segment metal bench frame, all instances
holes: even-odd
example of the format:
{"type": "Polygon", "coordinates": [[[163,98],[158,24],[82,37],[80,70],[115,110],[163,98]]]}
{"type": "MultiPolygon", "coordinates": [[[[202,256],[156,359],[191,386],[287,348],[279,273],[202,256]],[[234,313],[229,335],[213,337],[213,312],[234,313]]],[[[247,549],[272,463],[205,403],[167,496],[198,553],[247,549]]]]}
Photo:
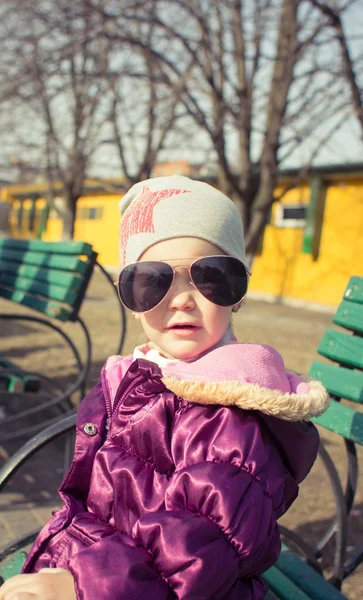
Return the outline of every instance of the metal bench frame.
{"type": "Polygon", "coordinates": [[[355,409],[340,402],[342,398],[358,403],[363,403],[363,344],[358,340],[363,338],[363,277],[350,277],[341,302],[333,318],[333,322],[349,331],[339,332],[329,329],[325,332],[317,351],[323,356],[331,360],[334,364],[327,364],[314,361],[310,370],[309,375],[322,381],[330,394],[332,402],[327,412],[312,420],[322,427],[337,434],[342,437],[347,458],[346,482],[342,481],[334,463],[324,445],[320,442],[319,454],[329,478],[335,501],[335,517],[322,537],[312,546],[284,527],[280,527],[284,537],[299,548],[300,552],[314,569],[319,571],[320,567],[319,562],[329,541],[333,538],[335,543],[333,573],[329,580],[340,591],[343,582],[363,561],[363,544],[347,561],[346,550],[349,528],[349,517],[354,504],[357,488],[359,468],[356,444],[363,445],[363,414],[355,409]],[[360,352],[356,352],[358,342],[360,352]]]}
{"type": "MultiPolygon", "coordinates": [[[[14,320],[38,323],[55,331],[69,347],[73,354],[78,371],[76,379],[66,389],[60,388],[58,384],[41,374],[26,372],[26,376],[33,376],[56,385],[52,394],[52,398],[40,403],[36,406],[23,410],[0,421],[1,437],[1,442],[27,437],[58,420],[59,416],[74,411],[74,406],[70,399],[75,392],[79,392],[80,398],[84,398],[87,376],[91,365],[92,345],[91,336],[85,323],[79,314],[95,266],[97,266],[109,282],[116,297],[120,312],[121,329],[118,346],[116,350],[117,355],[121,353],[126,334],[126,319],[125,310],[119,299],[111,277],[97,260],[97,254],[90,245],[82,242],[48,242],[7,239],[0,241],[0,247],[12,251],[24,253],[35,248],[37,252],[51,252],[53,247],[57,255],[68,254],[63,250],[66,244],[85,249],[87,253],[86,269],[74,303],[69,308],[67,317],[60,320],[64,321],[78,323],[84,334],[86,348],[84,360],[82,359],[78,350],[70,336],[52,320],[32,314],[0,313],[0,320],[14,320]],[[16,432],[6,433],[6,427],[13,422],[23,420],[30,416],[54,407],[60,412],[53,418],[49,418],[38,425],[19,427],[16,432]]],[[[20,375],[25,372],[14,364],[11,368],[0,368],[0,376],[20,375]]],[[[0,258],[0,285],[1,283],[1,256],[0,258]]],[[[82,256],[82,249],[77,253],[82,256]]],[[[56,311],[52,318],[57,318],[56,311]]],[[[8,293],[12,295],[11,286],[8,293]]],[[[24,305],[28,306],[26,300],[24,305]]],[[[9,301],[13,301],[10,296],[9,301]]]]}

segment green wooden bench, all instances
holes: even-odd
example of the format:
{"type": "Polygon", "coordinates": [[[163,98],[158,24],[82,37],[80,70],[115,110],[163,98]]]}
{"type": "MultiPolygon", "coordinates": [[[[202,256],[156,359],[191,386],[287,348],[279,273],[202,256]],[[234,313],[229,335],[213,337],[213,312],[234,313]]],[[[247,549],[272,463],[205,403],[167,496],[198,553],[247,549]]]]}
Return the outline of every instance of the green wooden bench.
{"type": "Polygon", "coordinates": [[[338,590],[285,545],[283,543],[281,554],[276,564],[266,572],[263,576],[270,590],[270,596],[266,596],[266,600],[276,598],[280,600],[344,600],[345,597],[338,590]]]}
{"type": "Polygon", "coordinates": [[[338,490],[339,475],[333,465],[329,465],[328,471],[337,491],[336,499],[343,496],[344,507],[337,505],[337,517],[314,549],[316,556],[320,557],[330,539],[335,535],[336,547],[333,582],[338,587],[363,561],[363,544],[348,561],[345,554],[350,513],[354,504],[358,478],[358,465],[356,445],[363,445],[363,412],[357,410],[356,405],[363,403],[363,277],[350,277],[341,302],[333,318],[333,323],[342,327],[343,331],[337,331],[329,328],[325,333],[318,347],[318,353],[329,359],[332,363],[313,362],[309,374],[323,383],[332,397],[332,402],[327,412],[314,420],[318,425],[340,436],[345,447],[347,456],[347,471],[346,482],[339,482],[342,489],[338,490]]]}
{"type": "MultiPolygon", "coordinates": [[[[323,537],[317,542],[315,547],[311,547],[292,532],[290,539],[295,547],[299,546],[305,562],[284,544],[279,561],[263,575],[270,588],[271,600],[275,597],[281,600],[336,600],[343,598],[340,590],[342,583],[363,561],[363,546],[357,550],[350,559],[346,561],[346,551],[349,522],[349,515],[354,504],[358,478],[358,466],[356,444],[363,445],[363,413],[354,408],[354,403],[363,404],[363,277],[354,276],[349,281],[341,302],[333,318],[333,323],[342,327],[343,331],[337,331],[329,328],[325,333],[318,347],[318,353],[332,362],[314,361],[309,372],[310,376],[321,381],[330,393],[332,402],[328,410],[322,415],[314,420],[317,424],[341,437],[347,453],[347,466],[346,483],[342,482],[335,466],[326,448],[321,442],[319,453],[329,476],[336,503],[336,516],[323,537]],[[311,565],[319,570],[319,561],[323,556],[326,547],[331,538],[335,538],[333,574],[327,583],[311,565]]],[[[289,541],[289,531],[282,527],[285,540],[289,541]]]]}
{"type": "MultiPolygon", "coordinates": [[[[329,409],[322,415],[312,420],[322,427],[338,435],[344,444],[347,456],[347,466],[346,481],[342,482],[335,466],[327,450],[321,441],[319,453],[329,477],[336,504],[336,515],[322,538],[312,547],[293,533],[281,527],[285,540],[289,541],[289,535],[293,545],[298,546],[306,561],[317,568],[329,541],[333,539],[335,543],[333,573],[329,580],[338,594],[343,582],[363,561],[363,546],[357,550],[349,560],[346,559],[346,552],[350,513],[354,504],[358,479],[358,465],[356,445],[363,445],[363,413],[353,405],[363,403],[363,277],[352,277],[349,281],[341,302],[333,318],[333,323],[342,327],[342,332],[330,328],[326,331],[317,349],[319,353],[332,362],[314,361],[309,372],[310,376],[320,380],[328,390],[332,399],[329,409]]],[[[296,584],[296,573],[299,569],[298,565],[293,565],[292,556],[297,557],[290,551],[289,562],[285,562],[283,575],[288,577],[286,581],[279,572],[280,563],[284,559],[285,547],[280,559],[266,577],[269,584],[275,581],[273,589],[287,589],[290,584],[296,584]]],[[[315,581],[313,590],[306,588],[298,579],[299,589],[312,598],[335,598],[340,596],[320,596],[315,588],[321,580],[318,573],[309,576],[309,582],[315,581]]],[[[310,568],[308,564],[304,563],[304,568],[310,568]]],[[[296,597],[290,595],[286,591],[286,597],[296,597]]]]}
{"type": "MultiPolygon", "coordinates": [[[[51,399],[48,394],[39,395],[40,401],[34,406],[11,413],[13,402],[9,397],[3,410],[10,411],[0,422],[0,438],[2,442],[30,435],[46,425],[40,418],[38,423],[19,427],[19,420],[27,421],[42,411],[60,407],[63,411],[72,410],[73,406],[69,399],[76,390],[84,396],[86,379],[90,367],[92,343],[89,331],[79,313],[94,269],[96,265],[104,274],[112,285],[113,293],[117,294],[110,276],[97,261],[97,254],[90,244],[81,241],[49,242],[37,240],[0,239],[0,298],[33,310],[24,314],[4,312],[0,314],[0,320],[15,320],[35,322],[50,328],[61,336],[62,340],[67,343],[73,354],[78,370],[76,379],[66,388],[52,388],[51,399]],[[79,350],[69,334],[65,332],[61,325],[69,322],[78,324],[83,331],[86,344],[86,357],[82,359],[79,350]],[[16,431],[10,426],[15,422],[17,423],[16,431]]],[[[5,357],[0,355],[0,380],[8,393],[24,394],[24,406],[31,391],[32,395],[50,382],[44,375],[25,372],[5,357]]],[[[116,353],[120,353],[125,336],[125,312],[119,301],[122,328],[116,353]]]]}

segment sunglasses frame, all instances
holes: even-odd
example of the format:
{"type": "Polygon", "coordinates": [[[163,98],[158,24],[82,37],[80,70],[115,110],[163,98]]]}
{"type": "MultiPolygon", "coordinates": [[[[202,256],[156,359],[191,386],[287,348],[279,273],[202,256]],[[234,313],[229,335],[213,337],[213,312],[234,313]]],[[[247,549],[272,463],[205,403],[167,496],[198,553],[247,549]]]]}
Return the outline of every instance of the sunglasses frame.
{"type": "MultiPolygon", "coordinates": [[[[212,258],[231,258],[240,262],[246,270],[247,284],[246,291],[240,299],[236,301],[236,303],[241,302],[244,298],[247,292],[248,286],[248,280],[252,273],[240,259],[226,255],[209,255],[207,256],[201,256],[194,258],[189,266],[183,265],[173,267],[170,263],[177,261],[186,261],[191,259],[189,258],[167,259],[161,260],[139,261],[135,263],[130,263],[127,267],[139,264],[143,262],[148,263],[160,263],[167,264],[173,270],[173,278],[167,291],[160,301],[154,306],[148,310],[142,311],[131,310],[135,313],[142,314],[149,312],[159,306],[165,298],[172,287],[175,280],[175,274],[178,269],[187,269],[189,276],[189,282],[201,296],[217,306],[223,306],[214,303],[201,293],[195,285],[191,275],[191,269],[193,265],[201,259],[212,258]]],[[[124,269],[122,269],[120,273],[117,281],[113,282],[113,285],[116,286],[119,298],[123,305],[130,310],[128,306],[123,302],[120,291],[120,279],[124,269]]]]}

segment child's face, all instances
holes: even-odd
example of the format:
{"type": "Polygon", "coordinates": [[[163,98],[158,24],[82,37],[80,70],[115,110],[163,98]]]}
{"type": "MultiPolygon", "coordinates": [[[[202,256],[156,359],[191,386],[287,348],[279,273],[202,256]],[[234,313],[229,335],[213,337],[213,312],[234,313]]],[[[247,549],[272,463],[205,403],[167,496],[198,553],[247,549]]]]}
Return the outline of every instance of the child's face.
{"type": "MultiPolygon", "coordinates": [[[[216,305],[207,300],[190,282],[187,269],[177,269],[173,284],[161,303],[148,312],[137,315],[149,340],[155,344],[166,356],[182,360],[194,359],[215,346],[220,342],[227,330],[230,322],[232,307],[224,307],[216,305]]],[[[185,237],[163,241],[156,244],[147,249],[139,261],[161,260],[165,262],[172,260],[172,266],[188,266],[198,257],[224,254],[218,247],[202,239],[185,237]],[[177,261],[181,255],[184,260],[177,261]]]]}

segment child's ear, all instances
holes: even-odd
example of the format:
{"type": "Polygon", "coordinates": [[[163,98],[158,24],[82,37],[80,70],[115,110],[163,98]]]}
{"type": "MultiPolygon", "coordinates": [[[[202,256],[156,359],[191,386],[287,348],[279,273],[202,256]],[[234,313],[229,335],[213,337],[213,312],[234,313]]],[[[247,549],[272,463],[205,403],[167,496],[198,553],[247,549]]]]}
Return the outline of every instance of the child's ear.
{"type": "Polygon", "coordinates": [[[232,312],[237,313],[239,310],[242,304],[243,300],[241,300],[241,301],[234,305],[232,309],[232,312]]]}

